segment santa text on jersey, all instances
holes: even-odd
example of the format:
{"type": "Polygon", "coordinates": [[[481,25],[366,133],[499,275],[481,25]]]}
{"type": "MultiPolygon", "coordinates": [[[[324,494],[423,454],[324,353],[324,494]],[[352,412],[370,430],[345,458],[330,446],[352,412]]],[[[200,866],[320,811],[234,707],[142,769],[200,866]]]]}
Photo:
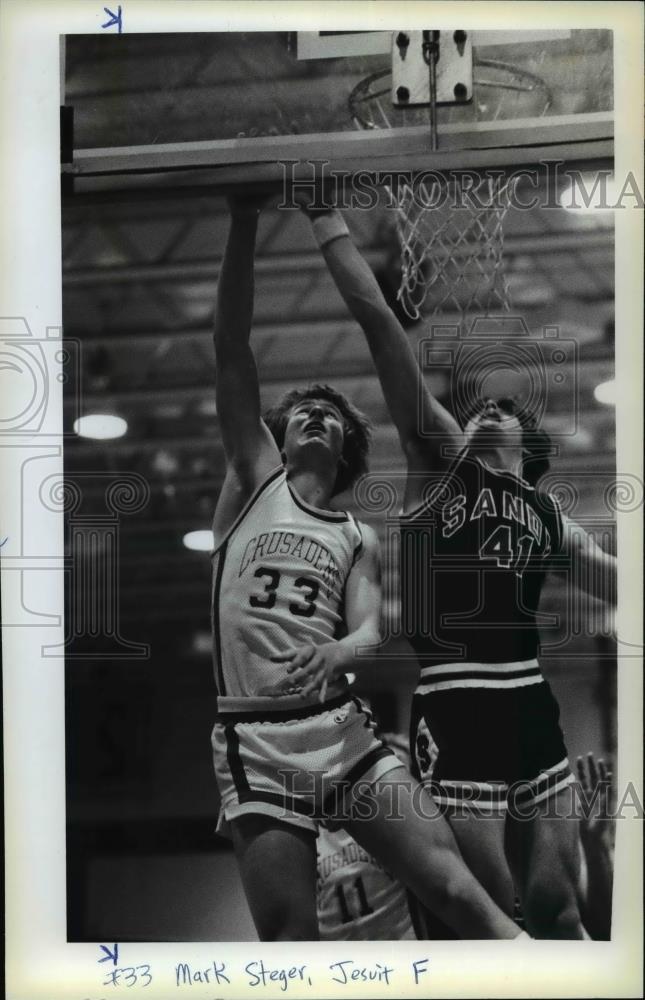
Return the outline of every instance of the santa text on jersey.
{"type": "Polygon", "coordinates": [[[467,497],[463,492],[451,499],[441,507],[442,527],[443,538],[449,538],[462,528],[466,521],[476,521],[482,518],[501,518],[526,527],[539,546],[544,535],[546,552],[551,548],[549,531],[531,505],[521,497],[508,490],[503,490],[501,494],[501,503],[498,495],[497,501],[491,489],[487,487],[481,489],[468,518],[467,497]]]}

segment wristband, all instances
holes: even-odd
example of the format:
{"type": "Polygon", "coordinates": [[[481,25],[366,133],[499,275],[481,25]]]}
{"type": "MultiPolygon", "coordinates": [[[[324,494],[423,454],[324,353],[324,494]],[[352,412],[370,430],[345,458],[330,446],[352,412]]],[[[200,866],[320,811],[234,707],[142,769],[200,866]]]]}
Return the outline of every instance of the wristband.
{"type": "Polygon", "coordinates": [[[344,236],[349,236],[349,230],[344,219],[337,210],[317,215],[312,219],[312,227],[315,239],[318,245],[321,249],[337,238],[344,236]]]}

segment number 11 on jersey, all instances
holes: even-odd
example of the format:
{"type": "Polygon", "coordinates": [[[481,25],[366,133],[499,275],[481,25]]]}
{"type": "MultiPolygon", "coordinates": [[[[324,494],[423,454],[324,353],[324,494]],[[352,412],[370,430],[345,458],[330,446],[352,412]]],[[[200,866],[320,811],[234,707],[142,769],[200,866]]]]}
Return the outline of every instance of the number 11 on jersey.
{"type": "Polygon", "coordinates": [[[359,909],[359,913],[351,913],[347,901],[344,889],[342,885],[336,885],[335,890],[338,900],[341,913],[341,922],[344,924],[363,916],[374,913],[368,902],[364,885],[361,876],[357,876],[354,880],[353,884],[358,897],[359,909]]]}

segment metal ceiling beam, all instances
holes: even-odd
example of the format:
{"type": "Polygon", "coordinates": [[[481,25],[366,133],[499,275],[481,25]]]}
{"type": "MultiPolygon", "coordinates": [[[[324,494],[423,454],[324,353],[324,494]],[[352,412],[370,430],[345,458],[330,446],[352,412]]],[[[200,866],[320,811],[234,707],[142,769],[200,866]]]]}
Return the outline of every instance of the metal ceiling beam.
{"type": "MultiPolygon", "coordinates": [[[[63,271],[63,284],[69,287],[83,286],[93,284],[183,280],[216,282],[223,257],[171,263],[136,263],[121,266],[81,268],[63,271]]],[[[261,275],[327,270],[320,252],[275,254],[270,256],[258,256],[255,260],[255,275],[261,275]]],[[[384,252],[376,250],[364,252],[369,264],[378,266],[384,259],[384,252]]]]}
{"type": "MultiPolygon", "coordinates": [[[[138,262],[121,266],[78,268],[63,271],[63,284],[67,287],[138,282],[198,281],[215,282],[218,277],[222,257],[208,259],[144,264],[138,262]]],[[[515,255],[563,254],[580,253],[589,250],[610,250],[613,246],[613,228],[603,232],[591,231],[528,234],[524,236],[506,236],[504,243],[504,254],[506,259],[515,255]]],[[[255,259],[255,272],[257,276],[287,273],[327,272],[325,261],[319,252],[279,253],[255,259]]],[[[361,251],[372,268],[380,266],[385,260],[385,251],[371,249],[361,251]]]]}
{"type": "MultiPolygon", "coordinates": [[[[208,380],[176,385],[168,383],[162,386],[136,386],[111,390],[104,390],[97,393],[83,392],[83,403],[86,410],[90,406],[103,406],[115,401],[125,401],[144,405],[169,396],[176,402],[214,394],[214,380],[208,380]]],[[[357,388],[373,390],[374,396],[380,400],[382,396],[376,374],[370,370],[366,372],[363,364],[356,374],[347,375],[347,366],[343,360],[339,369],[325,369],[324,378],[333,378],[341,391],[356,392],[357,388]]],[[[295,373],[285,380],[283,365],[277,378],[262,374],[260,386],[264,389],[272,388],[272,395],[289,391],[296,382],[317,380],[324,375],[312,369],[309,361],[306,375],[295,373]]],[[[601,358],[581,359],[576,374],[580,383],[587,385],[592,389],[600,378],[605,377],[604,372],[611,360],[610,356],[605,359],[601,358]],[[583,376],[582,368],[586,369],[583,376]]],[[[574,374],[571,363],[562,366],[557,370],[571,379],[574,374]]],[[[67,401],[70,406],[77,403],[73,398],[67,401]]],[[[569,399],[568,390],[561,393],[569,399]]]]}
{"type": "MultiPolygon", "coordinates": [[[[145,330],[121,328],[105,333],[94,334],[90,331],[83,329],[83,343],[94,346],[99,345],[109,347],[124,340],[130,340],[148,345],[152,343],[156,344],[161,337],[181,340],[198,339],[212,339],[213,332],[210,326],[200,326],[192,329],[184,327],[171,330],[162,329],[145,330]]],[[[356,334],[356,327],[353,320],[324,320],[300,319],[291,321],[290,326],[298,331],[299,336],[321,338],[342,334],[350,337],[356,334]]],[[[253,339],[259,336],[273,337],[285,333],[285,323],[260,323],[253,326],[253,339]]],[[[66,329],[69,336],[74,337],[74,331],[68,323],[66,329]]]]}
{"type": "MultiPolygon", "coordinates": [[[[83,343],[93,347],[100,345],[108,348],[127,339],[143,345],[157,344],[161,338],[183,340],[212,340],[213,333],[210,326],[201,326],[193,328],[180,327],[170,330],[162,329],[146,330],[122,328],[96,334],[83,328],[83,343]]],[[[295,319],[290,322],[289,327],[298,333],[298,337],[320,339],[357,336],[358,327],[353,319],[327,319],[323,320],[295,319]]],[[[614,359],[613,345],[597,340],[582,345],[582,350],[587,359],[596,358],[614,359]]],[[[264,337],[271,338],[285,334],[285,323],[258,323],[253,326],[253,340],[264,337]]],[[[542,325],[545,309],[544,305],[521,309],[521,313],[530,330],[536,328],[536,324],[531,317],[541,317],[537,325],[542,325]]],[[[458,323],[458,315],[446,313],[441,318],[442,324],[458,323]]],[[[67,322],[66,332],[69,337],[74,337],[74,328],[67,322]]],[[[569,321],[560,324],[565,333],[569,321]]]]}

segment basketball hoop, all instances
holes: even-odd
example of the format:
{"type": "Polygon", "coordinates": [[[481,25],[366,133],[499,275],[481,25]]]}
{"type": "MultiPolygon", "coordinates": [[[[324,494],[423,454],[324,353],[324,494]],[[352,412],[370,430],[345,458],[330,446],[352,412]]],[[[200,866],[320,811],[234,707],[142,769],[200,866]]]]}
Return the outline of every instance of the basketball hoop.
{"type": "Polygon", "coordinates": [[[482,315],[509,311],[511,306],[503,268],[503,223],[515,185],[515,180],[483,175],[475,185],[464,188],[458,176],[442,184],[437,180],[428,186],[423,180],[414,185],[404,182],[391,192],[396,202],[396,225],[401,247],[401,282],[398,297],[406,313],[413,319],[420,319],[426,300],[431,301],[431,314],[455,311],[463,316],[472,312],[482,315]]]}
{"type": "MultiPolygon", "coordinates": [[[[348,109],[352,120],[358,129],[388,129],[404,125],[416,125],[429,124],[429,110],[414,108],[387,108],[382,99],[391,97],[391,69],[387,68],[363,78],[353,89],[348,98],[348,109]]],[[[522,68],[498,60],[474,58],[473,69],[489,70],[487,77],[481,76],[473,80],[473,84],[480,88],[492,88],[536,96],[541,106],[538,111],[532,111],[532,116],[540,117],[546,114],[552,102],[552,95],[545,81],[540,77],[522,68]]]]}
{"type": "MultiPolygon", "coordinates": [[[[474,181],[470,172],[467,186],[463,185],[457,172],[442,184],[435,178],[429,185],[421,178],[411,183],[405,181],[386,187],[396,212],[396,227],[401,249],[401,279],[398,298],[407,315],[415,321],[423,315],[455,310],[464,319],[469,312],[481,315],[510,311],[511,304],[503,266],[503,223],[515,191],[516,179],[505,178],[497,172],[474,181]]],[[[431,125],[436,121],[436,109],[386,107],[391,92],[389,68],[362,79],[348,98],[349,114],[358,129],[388,129],[400,124],[431,125]]],[[[552,101],[546,82],[528,71],[496,60],[480,59],[473,66],[488,73],[473,81],[476,85],[535,95],[541,107],[539,115],[545,115],[552,101]]]]}

